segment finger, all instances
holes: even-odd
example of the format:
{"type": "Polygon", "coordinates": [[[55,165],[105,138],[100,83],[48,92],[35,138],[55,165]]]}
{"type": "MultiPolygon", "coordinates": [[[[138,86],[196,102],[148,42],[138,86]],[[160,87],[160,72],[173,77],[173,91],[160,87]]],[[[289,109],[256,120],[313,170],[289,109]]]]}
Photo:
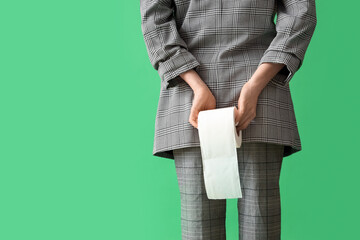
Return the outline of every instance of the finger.
{"type": "Polygon", "coordinates": [[[238,126],[239,126],[243,125],[247,119],[246,118],[246,112],[241,110],[240,110],[238,114],[239,118],[238,123],[239,121],[238,126]]]}
{"type": "Polygon", "coordinates": [[[246,124],[252,119],[252,116],[248,114],[246,115],[244,115],[242,120],[241,118],[241,122],[238,124],[238,127],[242,129],[242,130],[246,128],[246,124]]]}
{"type": "Polygon", "coordinates": [[[194,120],[190,119],[189,120],[190,124],[195,128],[196,128],[196,122],[194,120]]]}
{"type": "Polygon", "coordinates": [[[247,117],[247,121],[246,119],[245,122],[238,126],[240,130],[243,130],[247,128],[250,123],[250,122],[252,119],[252,117],[248,118],[247,117]]]}
{"type": "Polygon", "coordinates": [[[196,126],[196,123],[193,116],[190,116],[189,120],[190,124],[194,127],[196,126]]]}
{"type": "Polygon", "coordinates": [[[191,111],[189,121],[195,128],[198,128],[198,115],[199,111],[196,111],[198,110],[192,108],[191,111]]]}

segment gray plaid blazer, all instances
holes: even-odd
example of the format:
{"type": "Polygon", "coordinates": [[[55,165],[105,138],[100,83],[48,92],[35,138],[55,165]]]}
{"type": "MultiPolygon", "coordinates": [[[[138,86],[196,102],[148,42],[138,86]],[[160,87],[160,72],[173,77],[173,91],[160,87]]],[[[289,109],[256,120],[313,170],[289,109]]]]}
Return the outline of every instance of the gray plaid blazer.
{"type": "Polygon", "coordinates": [[[216,108],[236,106],[242,86],[249,80],[259,65],[265,62],[284,63],[284,67],[267,85],[259,95],[256,116],[246,129],[242,131],[243,142],[267,142],[285,145],[284,152],[284,158],[302,149],[289,86],[289,82],[302,65],[305,54],[315,29],[317,21],[315,6],[315,0],[140,0],[141,27],[149,59],[154,69],[158,72],[161,82],[160,93],[155,122],[155,132],[153,150],[153,155],[170,159],[174,159],[172,149],[200,146],[198,131],[188,121],[192,105],[193,91],[190,87],[178,74],[193,69],[197,72],[216,98],[216,108]]]}

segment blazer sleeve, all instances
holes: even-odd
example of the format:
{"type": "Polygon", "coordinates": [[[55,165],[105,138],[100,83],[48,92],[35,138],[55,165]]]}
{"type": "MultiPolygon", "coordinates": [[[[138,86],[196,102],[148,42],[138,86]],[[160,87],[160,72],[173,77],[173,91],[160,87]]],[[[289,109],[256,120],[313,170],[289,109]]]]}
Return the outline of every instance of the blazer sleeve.
{"type": "Polygon", "coordinates": [[[181,81],[185,81],[178,75],[200,65],[198,61],[188,50],[187,45],[178,32],[173,13],[174,13],[174,4],[173,0],[140,0],[141,26],[144,39],[150,61],[154,69],[157,70],[161,80],[161,84],[167,89],[176,85],[181,81]]]}
{"type": "Polygon", "coordinates": [[[286,65],[275,75],[271,81],[277,85],[286,86],[302,65],[305,54],[315,29],[317,22],[315,3],[315,0],[276,0],[277,5],[276,8],[277,12],[276,27],[276,35],[262,57],[258,66],[264,62],[281,63],[286,65]]]}

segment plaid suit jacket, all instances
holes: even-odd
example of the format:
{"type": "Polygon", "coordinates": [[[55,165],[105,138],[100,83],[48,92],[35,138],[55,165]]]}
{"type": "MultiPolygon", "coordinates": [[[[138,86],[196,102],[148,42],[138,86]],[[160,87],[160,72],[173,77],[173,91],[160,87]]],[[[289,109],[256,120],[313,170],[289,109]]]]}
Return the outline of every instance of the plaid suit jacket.
{"type": "Polygon", "coordinates": [[[243,142],[267,142],[285,145],[284,158],[302,149],[292,100],[289,85],[290,81],[302,65],[305,54],[315,29],[317,21],[315,6],[315,0],[140,0],[141,27],[149,59],[153,67],[159,74],[161,85],[155,124],[155,132],[153,150],[153,155],[170,159],[174,159],[172,150],[185,147],[200,146],[198,131],[188,121],[192,105],[193,91],[190,87],[178,74],[194,68],[216,98],[217,108],[236,106],[242,86],[249,80],[259,65],[265,62],[281,63],[285,64],[284,68],[271,80],[259,95],[256,116],[246,129],[242,131],[243,142]]]}

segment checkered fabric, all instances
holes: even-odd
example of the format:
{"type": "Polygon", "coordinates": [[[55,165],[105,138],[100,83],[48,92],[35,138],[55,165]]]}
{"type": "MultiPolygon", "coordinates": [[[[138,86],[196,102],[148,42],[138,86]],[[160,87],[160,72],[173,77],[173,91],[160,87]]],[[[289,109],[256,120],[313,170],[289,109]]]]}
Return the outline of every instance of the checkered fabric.
{"type": "MultiPolygon", "coordinates": [[[[284,146],[276,144],[251,142],[245,143],[237,150],[239,174],[243,196],[237,200],[238,214],[239,240],[281,240],[281,207],[279,182],[282,163],[284,146]]],[[[208,199],[205,188],[200,147],[190,147],[186,148],[178,149],[173,150],[175,164],[181,200],[181,228],[183,240],[198,240],[203,239],[222,240],[226,240],[226,230],[225,226],[226,218],[226,199],[208,199]]]]}
{"type": "Polygon", "coordinates": [[[153,150],[153,155],[170,159],[174,159],[173,150],[188,147],[200,146],[198,131],[188,121],[192,105],[193,91],[187,83],[178,75],[193,68],[196,71],[212,92],[216,99],[217,108],[236,106],[242,87],[251,77],[259,65],[265,62],[281,63],[285,64],[284,68],[275,75],[259,95],[256,117],[242,133],[244,142],[264,142],[285,145],[284,157],[292,154],[301,150],[301,143],[289,86],[290,81],[303,64],[306,51],[314,32],[317,21],[315,7],[315,0],[140,0],[141,27],[150,63],[158,72],[161,84],[155,122],[155,132],[153,150]]]}

